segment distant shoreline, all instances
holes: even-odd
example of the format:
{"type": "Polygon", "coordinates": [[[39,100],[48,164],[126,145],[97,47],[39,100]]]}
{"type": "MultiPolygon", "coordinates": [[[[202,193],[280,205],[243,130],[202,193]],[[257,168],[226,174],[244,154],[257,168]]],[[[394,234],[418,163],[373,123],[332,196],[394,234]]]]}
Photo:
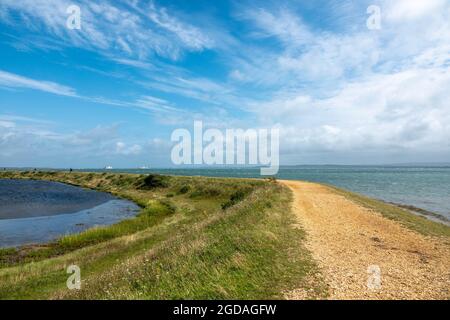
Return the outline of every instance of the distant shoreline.
{"type": "MultiPolygon", "coordinates": [[[[146,171],[159,170],[228,170],[232,169],[237,170],[260,169],[260,166],[252,166],[248,165],[238,166],[234,165],[204,166],[198,165],[200,166],[191,165],[193,166],[176,166],[174,167],[160,166],[141,168],[143,167],[114,167],[110,168],[100,167],[86,167],[82,168],[72,167],[50,167],[28,166],[11,167],[9,166],[0,166],[0,170],[17,171],[37,170],[44,171],[67,171],[71,169],[75,171],[83,172],[100,171],[111,172],[126,170],[148,170],[146,171]]],[[[435,163],[400,163],[378,164],[313,164],[279,165],[279,168],[290,168],[313,167],[401,167],[424,168],[450,168],[450,163],[446,162],[437,162],[435,163]]]]}

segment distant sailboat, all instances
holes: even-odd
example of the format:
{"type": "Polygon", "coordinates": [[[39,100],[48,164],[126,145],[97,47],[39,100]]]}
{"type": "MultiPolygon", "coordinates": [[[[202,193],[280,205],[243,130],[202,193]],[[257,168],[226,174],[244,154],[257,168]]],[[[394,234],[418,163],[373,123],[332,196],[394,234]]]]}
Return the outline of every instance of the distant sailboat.
{"type": "Polygon", "coordinates": [[[111,166],[107,166],[106,165],[105,170],[111,170],[114,168],[111,166]]]}
{"type": "Polygon", "coordinates": [[[149,169],[149,167],[147,166],[143,166],[139,167],[139,169],[149,169]]]}

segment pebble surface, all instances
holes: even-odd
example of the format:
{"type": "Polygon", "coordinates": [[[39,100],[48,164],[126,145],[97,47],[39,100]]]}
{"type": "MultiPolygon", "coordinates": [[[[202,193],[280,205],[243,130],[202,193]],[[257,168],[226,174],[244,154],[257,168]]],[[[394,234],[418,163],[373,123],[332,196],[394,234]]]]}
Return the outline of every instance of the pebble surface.
{"type": "MultiPolygon", "coordinates": [[[[330,299],[450,299],[450,247],[448,242],[441,238],[427,237],[406,228],[399,223],[383,217],[380,213],[361,207],[325,186],[313,183],[294,181],[281,181],[293,190],[294,198],[293,209],[298,219],[298,224],[307,232],[307,246],[318,264],[328,285],[330,299]]],[[[294,290],[286,295],[291,299],[302,299],[306,297],[301,290],[294,290]]]]}

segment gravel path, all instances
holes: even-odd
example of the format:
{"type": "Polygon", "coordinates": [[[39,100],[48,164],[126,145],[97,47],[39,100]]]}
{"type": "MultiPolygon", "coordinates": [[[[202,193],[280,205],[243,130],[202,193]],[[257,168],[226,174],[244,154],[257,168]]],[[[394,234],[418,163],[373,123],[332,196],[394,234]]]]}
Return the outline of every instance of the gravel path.
{"type": "MultiPolygon", "coordinates": [[[[293,209],[301,226],[307,233],[307,246],[318,263],[329,288],[330,299],[450,299],[450,248],[448,240],[427,237],[407,229],[398,223],[385,218],[380,214],[362,207],[335,193],[329,188],[318,184],[294,181],[281,181],[290,187],[294,194],[293,209]]],[[[306,298],[300,289],[287,294],[287,298],[298,299],[306,298]]]]}

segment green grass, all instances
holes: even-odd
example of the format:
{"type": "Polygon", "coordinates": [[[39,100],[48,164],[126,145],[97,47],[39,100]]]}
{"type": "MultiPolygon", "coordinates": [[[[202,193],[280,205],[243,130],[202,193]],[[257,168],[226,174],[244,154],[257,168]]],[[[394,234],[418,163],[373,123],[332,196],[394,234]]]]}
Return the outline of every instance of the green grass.
{"type": "Polygon", "coordinates": [[[136,202],[143,208],[138,216],[111,226],[88,230],[80,234],[68,236],[46,245],[17,249],[0,250],[0,299],[45,299],[49,298],[76,299],[255,299],[283,298],[284,292],[300,287],[311,293],[310,298],[325,297],[325,286],[320,277],[311,282],[311,278],[318,274],[317,268],[310,254],[304,247],[304,232],[292,226],[295,218],[290,211],[291,195],[289,190],[275,183],[261,180],[227,179],[195,177],[176,177],[112,174],[52,172],[0,172],[0,178],[53,180],[109,192],[136,202]],[[82,290],[69,291],[66,287],[66,267],[71,264],[78,264],[82,273],[82,290]]]}

